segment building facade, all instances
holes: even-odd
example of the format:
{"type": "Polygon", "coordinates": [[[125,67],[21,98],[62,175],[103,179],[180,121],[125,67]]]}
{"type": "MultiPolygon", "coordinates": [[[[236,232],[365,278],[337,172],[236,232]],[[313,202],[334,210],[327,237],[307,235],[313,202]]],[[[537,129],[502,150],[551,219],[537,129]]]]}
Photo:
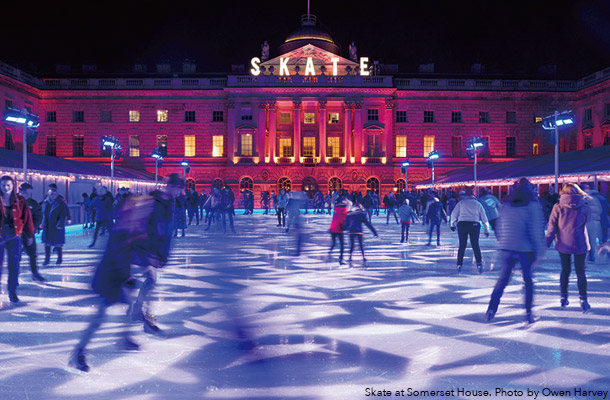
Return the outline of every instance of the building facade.
{"type": "MultiPolygon", "coordinates": [[[[269,58],[268,46],[263,44],[261,57],[254,57],[245,74],[201,74],[188,62],[178,73],[160,64],[155,72],[146,73],[144,66],[136,66],[133,73],[112,75],[87,72],[32,76],[5,64],[0,64],[0,99],[5,109],[19,109],[40,115],[37,143],[28,146],[31,152],[64,158],[110,164],[110,153],[102,147],[101,138],[111,134],[120,140],[123,156],[118,165],[155,172],[154,150],[158,148],[165,158],[159,174],[185,173],[188,184],[206,192],[213,185],[230,185],[234,190],[251,189],[256,193],[284,188],[312,192],[340,188],[356,191],[371,189],[386,193],[406,186],[400,163],[409,158],[408,181],[410,185],[430,177],[425,157],[434,149],[442,156],[435,164],[436,174],[473,164],[466,155],[467,140],[480,135],[487,144],[478,162],[491,163],[544,154],[552,151],[539,120],[557,110],[574,110],[578,125],[562,133],[560,151],[610,145],[610,67],[579,80],[546,80],[502,78],[483,75],[384,74],[378,65],[358,55],[354,45],[345,59],[331,36],[317,26],[313,15],[303,16],[301,26],[288,36],[275,58],[269,58]],[[191,164],[188,174],[180,164],[184,158],[191,164]]],[[[22,150],[22,129],[2,121],[1,147],[22,150]]]]}

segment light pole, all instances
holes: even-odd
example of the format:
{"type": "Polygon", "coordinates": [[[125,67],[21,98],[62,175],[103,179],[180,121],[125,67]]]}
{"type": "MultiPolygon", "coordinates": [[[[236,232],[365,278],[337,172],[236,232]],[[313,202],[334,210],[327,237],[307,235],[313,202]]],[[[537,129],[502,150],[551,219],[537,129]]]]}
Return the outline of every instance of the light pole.
{"type": "Polygon", "coordinates": [[[190,171],[190,163],[185,159],[184,158],[181,162],[181,166],[183,167],[184,173],[184,179],[186,183],[186,173],[190,171]]]}
{"type": "Polygon", "coordinates": [[[155,159],[155,189],[158,189],[158,170],[159,166],[161,166],[163,161],[163,157],[161,153],[160,154],[159,149],[157,146],[153,152],[151,156],[155,159]]]}
{"type": "Polygon", "coordinates": [[[469,140],[467,150],[468,157],[471,159],[474,158],[474,186],[475,196],[478,197],[477,174],[477,158],[478,148],[484,147],[485,143],[481,137],[474,137],[469,140]]]}
{"type": "Polygon", "coordinates": [[[405,172],[405,190],[408,194],[408,167],[410,166],[410,162],[409,159],[405,159],[402,163],[401,165],[401,169],[404,174],[405,172]]]}
{"type": "Polygon", "coordinates": [[[23,126],[23,178],[24,182],[27,182],[27,144],[28,140],[27,129],[30,128],[36,128],[40,126],[40,124],[38,116],[31,114],[25,110],[21,111],[14,109],[8,109],[5,113],[3,119],[5,122],[15,123],[23,126]]]}
{"type": "Polygon", "coordinates": [[[558,194],[559,158],[559,129],[567,127],[575,123],[575,118],[571,110],[565,110],[561,112],[556,111],[552,114],[547,116],[543,119],[542,126],[544,130],[548,133],[547,137],[550,143],[555,145],[554,161],[555,173],[555,190],[558,194]]]}
{"type": "Polygon", "coordinates": [[[115,159],[117,160],[121,158],[121,148],[119,140],[113,136],[103,136],[102,141],[104,148],[109,147],[111,150],[111,192],[114,196],[114,163],[115,159]]]}
{"type": "Polygon", "coordinates": [[[434,191],[434,177],[435,179],[434,170],[434,160],[441,158],[439,154],[436,150],[432,150],[428,155],[427,160],[427,164],[429,168],[431,168],[432,184],[432,188],[434,191]]]}

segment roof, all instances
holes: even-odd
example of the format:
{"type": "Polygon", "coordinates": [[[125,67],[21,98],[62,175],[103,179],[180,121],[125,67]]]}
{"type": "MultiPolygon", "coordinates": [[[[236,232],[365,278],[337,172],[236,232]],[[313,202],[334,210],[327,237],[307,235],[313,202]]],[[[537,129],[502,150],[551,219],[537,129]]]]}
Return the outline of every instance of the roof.
{"type": "MultiPolygon", "coordinates": [[[[477,181],[482,184],[486,181],[490,183],[494,182],[498,185],[500,181],[512,181],[522,177],[547,179],[554,178],[554,154],[531,157],[519,160],[487,164],[477,164],[477,181]]],[[[610,180],[610,146],[603,146],[589,149],[567,152],[559,154],[559,177],[591,176],[596,175],[607,175],[610,180]]],[[[450,185],[471,184],[474,180],[473,166],[454,170],[435,177],[435,185],[450,185]]],[[[421,188],[431,184],[431,178],[415,184],[421,188]]]]}
{"type": "MultiPolygon", "coordinates": [[[[53,173],[67,176],[74,175],[102,177],[111,178],[111,170],[110,166],[80,161],[69,160],[58,157],[54,157],[30,153],[28,153],[27,165],[29,171],[47,173],[53,173]]],[[[23,156],[21,151],[0,149],[0,168],[19,170],[23,169],[23,156]]],[[[114,166],[114,175],[115,179],[124,179],[146,181],[154,181],[154,174],[142,171],[138,171],[127,168],[114,166]]]]}

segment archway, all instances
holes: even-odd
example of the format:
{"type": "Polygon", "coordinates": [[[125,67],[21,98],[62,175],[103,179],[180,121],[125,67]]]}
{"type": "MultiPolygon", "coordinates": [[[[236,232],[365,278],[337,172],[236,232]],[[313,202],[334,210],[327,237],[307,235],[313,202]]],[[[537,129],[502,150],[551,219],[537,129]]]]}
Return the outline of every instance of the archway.
{"type": "Polygon", "coordinates": [[[375,177],[370,177],[366,182],[366,184],[367,190],[371,190],[378,194],[379,194],[380,184],[379,180],[375,177]]]}
{"type": "Polygon", "coordinates": [[[315,194],[318,190],[318,184],[315,178],[311,177],[307,177],[303,179],[302,184],[302,188],[307,194],[310,199],[313,198],[315,194]]]}

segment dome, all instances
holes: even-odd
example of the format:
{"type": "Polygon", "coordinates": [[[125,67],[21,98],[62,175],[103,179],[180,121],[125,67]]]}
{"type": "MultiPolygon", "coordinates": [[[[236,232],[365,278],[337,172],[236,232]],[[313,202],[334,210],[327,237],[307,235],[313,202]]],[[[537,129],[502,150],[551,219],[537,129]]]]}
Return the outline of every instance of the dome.
{"type": "Polygon", "coordinates": [[[317,20],[315,16],[310,14],[301,16],[301,26],[295,30],[290,34],[279,48],[280,54],[284,54],[301,47],[307,44],[311,44],[331,52],[340,56],[340,48],[329,33],[323,29],[317,26],[317,20]]]}

